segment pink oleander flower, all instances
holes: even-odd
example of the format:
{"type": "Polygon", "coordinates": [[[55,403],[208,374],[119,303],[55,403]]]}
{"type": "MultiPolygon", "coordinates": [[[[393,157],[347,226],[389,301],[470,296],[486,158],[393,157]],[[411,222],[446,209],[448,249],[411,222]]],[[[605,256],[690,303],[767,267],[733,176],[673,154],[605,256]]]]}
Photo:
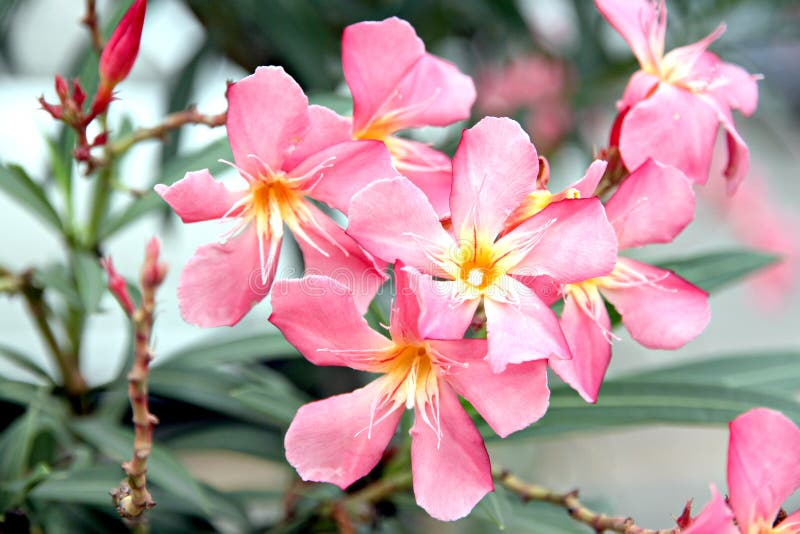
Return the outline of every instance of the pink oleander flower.
{"type": "Polygon", "coordinates": [[[622,159],[628,169],[635,169],[650,158],[677,168],[695,183],[705,183],[708,178],[716,136],[720,123],[726,132],[729,156],[724,174],[728,180],[728,192],[733,193],[746,175],[749,167],[749,150],[734,126],[732,110],[736,109],[748,116],[755,111],[758,99],[757,78],[738,66],[724,62],[706,49],[725,29],[723,24],[707,37],[693,44],[677,48],[664,55],[664,43],[667,11],[664,0],[595,0],[596,7],[629,44],[642,68],[633,75],[618,106],[619,115],[612,131],[611,145],[619,147],[622,159]]]}
{"type": "Polygon", "coordinates": [[[564,62],[539,55],[530,54],[515,57],[509,64],[488,67],[477,75],[477,90],[478,98],[476,106],[482,114],[497,115],[514,115],[521,110],[525,111],[524,124],[528,132],[535,132],[537,146],[541,150],[547,151],[555,147],[563,138],[572,126],[573,120],[572,110],[565,96],[569,90],[571,73],[564,62]]]}
{"type": "Polygon", "coordinates": [[[105,110],[111,100],[114,87],[128,76],[138,55],[145,16],[147,4],[146,0],[135,0],[131,6],[122,18],[104,47],[100,58],[99,65],[100,84],[93,105],[92,114],[96,115],[105,110]]]}
{"type": "Polygon", "coordinates": [[[246,183],[246,189],[232,190],[212,178],[208,170],[190,172],[172,186],[157,185],[155,189],[186,223],[217,219],[234,223],[221,242],[200,247],[181,273],[178,291],[181,313],[186,321],[202,326],[233,325],[268,293],[274,279],[285,225],[292,232],[300,247],[307,272],[334,276],[353,290],[360,308],[365,309],[385,277],[374,261],[328,216],[308,199],[313,198],[345,212],[352,195],[372,180],[395,175],[388,152],[382,143],[375,141],[350,141],[348,121],[323,107],[311,106],[299,85],[281,67],[259,67],[255,73],[228,87],[227,129],[236,167],[246,183]]]}
{"type": "Polygon", "coordinates": [[[464,396],[501,437],[531,425],[546,412],[549,396],[545,362],[539,361],[510,366],[504,373],[493,374],[484,358],[487,342],[482,339],[462,339],[463,328],[453,322],[446,303],[417,286],[419,276],[398,264],[395,268],[397,291],[389,326],[390,340],[369,328],[356,306],[351,291],[330,278],[318,276],[278,281],[272,295],[273,312],[270,319],[305,357],[317,365],[339,365],[381,375],[367,386],[355,391],[307,404],[299,409],[287,432],[285,440],[286,457],[304,480],[334,483],[343,489],[372,471],[394,434],[404,410],[414,408],[411,455],[414,494],[419,505],[438,520],[453,520],[465,516],[485,494],[493,490],[490,462],[481,436],[456,396],[464,396]]]}
{"type": "Polygon", "coordinates": [[[376,139],[384,142],[391,153],[394,164],[398,171],[425,192],[440,215],[447,215],[451,183],[451,163],[449,157],[425,144],[396,136],[398,131],[425,126],[445,126],[468,118],[476,95],[472,79],[459,71],[456,65],[425,52],[425,46],[409,22],[393,17],[379,22],[362,22],[345,27],[342,42],[342,61],[344,76],[353,98],[352,136],[356,139],[376,139]]]}
{"type": "MultiPolygon", "coordinates": [[[[622,322],[634,339],[645,347],[660,349],[676,349],[693,339],[704,330],[710,319],[708,294],[670,271],[620,256],[611,274],[563,285],[564,306],[561,316],[561,325],[573,356],[572,360],[550,360],[552,369],[588,402],[595,402],[611,357],[611,325],[603,297],[613,304],[622,317],[622,322]]],[[[624,181],[605,205],[606,214],[615,232],[620,250],[650,244],[671,242],[693,219],[695,201],[691,182],[677,169],[648,160],[624,181]]],[[[604,162],[595,162],[585,178],[575,186],[580,194],[594,189],[605,168],[604,162]]]]}
{"type": "Polygon", "coordinates": [[[399,260],[425,274],[421,283],[430,285],[440,298],[449,300],[453,323],[467,328],[481,302],[486,313],[488,344],[487,358],[496,372],[508,365],[540,358],[570,358],[570,352],[555,314],[522,280],[537,275],[547,275],[564,283],[575,282],[609,274],[616,258],[616,242],[599,200],[594,198],[555,203],[500,236],[512,214],[535,188],[539,164],[535,147],[517,123],[509,119],[489,117],[465,132],[453,160],[453,190],[450,202],[452,232],[445,230],[430,202],[419,189],[403,177],[374,182],[355,195],[350,206],[348,231],[366,250],[387,261],[399,260]]]}
{"type": "Polygon", "coordinates": [[[729,424],[730,432],[727,468],[729,496],[726,502],[712,485],[712,499],[698,516],[680,531],[687,534],[800,534],[800,509],[784,518],[778,515],[783,502],[800,487],[800,428],[780,412],[762,408],[757,408],[744,413],[729,424]]]}

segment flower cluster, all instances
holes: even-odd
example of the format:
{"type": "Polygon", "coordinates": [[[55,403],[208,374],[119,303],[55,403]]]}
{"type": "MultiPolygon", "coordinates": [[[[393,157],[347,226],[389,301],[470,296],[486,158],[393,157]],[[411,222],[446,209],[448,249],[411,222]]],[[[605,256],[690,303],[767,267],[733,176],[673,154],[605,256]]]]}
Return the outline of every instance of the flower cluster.
{"type": "Polygon", "coordinates": [[[596,0],[599,10],[627,39],[642,64],[624,94],[608,147],[619,151],[622,167],[608,173],[606,161],[595,161],[582,178],[561,193],[548,190],[550,169],[519,124],[508,118],[486,117],[464,132],[453,158],[395,133],[424,126],[445,126],[468,118],[476,95],[472,80],[451,63],[429,54],[409,23],[395,18],[346,27],[342,44],[343,71],[353,98],[353,117],[343,117],[324,107],[310,105],[298,84],[281,67],[264,67],[229,87],[228,136],[242,187],[231,190],[202,169],[171,185],[155,189],[186,223],[218,219],[232,223],[220,242],[202,246],[183,270],[178,291],[183,318],[200,326],[233,325],[272,289],[272,321],[306,358],[317,365],[345,366],[380,375],[366,387],[301,407],[285,437],[287,458],[303,479],[333,483],[345,488],[376,467],[406,408],[414,410],[411,453],[415,500],[435,518],[450,520],[465,516],[493,486],[489,459],[481,437],[458,397],[464,397],[500,437],[519,430],[542,418],[548,407],[547,365],[590,402],[595,402],[611,356],[612,328],[606,301],[613,305],[633,338],[646,347],[675,349],[703,331],[710,317],[707,294],[672,272],[618,255],[619,250],[672,241],[694,217],[693,183],[706,182],[717,126],[726,128],[732,156],[726,172],[733,190],[747,170],[747,149],[734,129],[730,109],[753,112],[757,94],[753,76],[705,51],[713,37],[663,55],[665,6],[641,0],[596,0]],[[362,317],[392,265],[396,291],[386,335],[373,331],[362,317]],[[284,229],[290,230],[300,246],[306,271],[304,279],[274,281],[284,229]],[[319,203],[342,213],[348,220],[344,230],[319,203]]]}

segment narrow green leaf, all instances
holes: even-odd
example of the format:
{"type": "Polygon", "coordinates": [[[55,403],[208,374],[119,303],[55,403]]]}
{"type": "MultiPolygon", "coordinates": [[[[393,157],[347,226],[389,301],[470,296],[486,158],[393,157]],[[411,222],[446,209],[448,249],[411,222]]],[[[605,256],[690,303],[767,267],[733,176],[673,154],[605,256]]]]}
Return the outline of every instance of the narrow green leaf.
{"type": "Polygon", "coordinates": [[[777,394],[784,394],[788,396],[800,390],[800,351],[780,351],[729,355],[655,369],[621,377],[616,380],[625,381],[707,384],[732,388],[742,388],[777,394]]]}
{"type": "Polygon", "coordinates": [[[84,310],[88,313],[94,313],[104,292],[106,287],[102,269],[97,258],[93,255],[83,252],[74,251],[71,255],[73,273],[77,291],[80,297],[84,310]]]}
{"type": "Polygon", "coordinates": [[[234,374],[220,371],[205,369],[199,370],[179,369],[159,367],[151,370],[149,385],[152,393],[159,396],[178,400],[247,421],[263,424],[268,424],[272,421],[262,413],[243,402],[232,396],[233,392],[242,386],[243,378],[234,374]]]}
{"type": "Polygon", "coordinates": [[[251,373],[249,383],[233,391],[232,396],[246,405],[251,407],[268,417],[276,424],[284,428],[288,427],[300,406],[309,400],[306,396],[297,390],[283,375],[266,368],[261,368],[255,373],[251,373]]]}
{"type": "MultiPolygon", "coordinates": [[[[774,408],[800,423],[800,404],[787,398],[745,389],[699,384],[668,383],[617,380],[604,382],[596,405],[588,404],[570,389],[564,387],[554,388],[551,394],[549,411],[540,421],[506,439],[549,436],[570,432],[592,430],[638,424],[673,423],[678,424],[724,424],[751,408],[761,406],[774,408]]],[[[481,430],[488,441],[497,438],[484,422],[480,421],[481,430]]]]}
{"type": "Polygon", "coordinates": [[[50,384],[53,384],[53,380],[49,373],[31,357],[13,348],[0,343],[0,360],[5,359],[11,362],[22,369],[41,379],[50,384]]]}
{"type": "Polygon", "coordinates": [[[168,439],[165,443],[173,450],[228,450],[263,458],[273,461],[283,462],[285,458],[282,436],[276,432],[271,432],[260,426],[240,424],[224,423],[212,425],[204,425],[181,432],[168,439]]]}
{"type": "MultiPolygon", "coordinates": [[[[37,463],[26,476],[16,480],[0,480],[0,510],[8,510],[20,504],[26,497],[32,488],[50,476],[51,472],[49,467],[43,463],[37,463]]],[[[3,518],[0,514],[0,522],[3,518]]]]}
{"type": "MultiPolygon", "coordinates": [[[[212,174],[221,172],[227,168],[225,164],[218,162],[219,159],[231,160],[231,154],[227,138],[222,138],[196,151],[175,157],[166,164],[160,174],[160,179],[155,183],[171,184],[182,178],[186,172],[207,168],[212,174]]],[[[106,239],[130,223],[144,215],[166,206],[163,200],[152,190],[148,190],[145,194],[129,203],[126,207],[111,215],[99,232],[99,239],[106,239]]]]}
{"type": "MultiPolygon", "coordinates": [[[[183,498],[197,508],[198,515],[207,513],[210,508],[210,503],[206,494],[200,485],[192,476],[185,467],[178,462],[167,450],[158,445],[154,444],[148,462],[148,480],[179,497],[183,498]]],[[[104,419],[94,418],[85,418],[71,421],[71,428],[83,439],[98,449],[107,456],[117,462],[129,461],[132,456],[133,442],[133,432],[104,419]]],[[[120,479],[125,476],[120,468],[120,479]]]]}
{"type": "Polygon", "coordinates": [[[20,405],[25,405],[30,404],[33,400],[44,388],[25,382],[10,380],[0,380],[0,400],[20,405]]]}
{"type": "Polygon", "coordinates": [[[44,222],[56,230],[61,231],[62,226],[60,218],[48,199],[42,187],[29,176],[22,167],[11,164],[0,165],[0,188],[8,195],[36,215],[44,222]]]}
{"type": "Polygon", "coordinates": [[[228,363],[246,363],[298,357],[300,353],[278,333],[267,333],[241,337],[219,336],[214,336],[207,341],[194,344],[167,355],[158,357],[154,363],[157,368],[206,368],[228,363]]]}
{"type": "MultiPolygon", "coordinates": [[[[487,521],[501,531],[511,532],[517,534],[588,534],[594,532],[591,528],[572,519],[563,508],[541,502],[522,502],[519,497],[508,491],[500,485],[496,484],[494,493],[488,494],[468,517],[487,521]],[[503,514],[499,520],[497,514],[503,514]],[[493,495],[494,499],[490,500],[493,495]]],[[[481,527],[485,530],[486,523],[482,523],[481,527]]]]}
{"type": "Polygon", "coordinates": [[[80,308],[83,303],[67,266],[59,263],[55,263],[43,268],[35,270],[33,280],[37,285],[46,290],[51,289],[57,292],[64,300],[66,304],[75,308],[80,308]]]}
{"type": "Polygon", "coordinates": [[[770,265],[779,260],[777,256],[752,250],[732,250],[712,253],[685,259],[678,259],[661,262],[657,265],[670,270],[701,288],[710,292],[743,278],[750,274],[770,265]]]}
{"type": "Polygon", "coordinates": [[[29,466],[29,459],[34,442],[42,427],[41,404],[38,400],[46,393],[40,392],[36,399],[29,406],[26,412],[11,423],[0,436],[0,480],[8,481],[20,478],[25,474],[29,466]]]}

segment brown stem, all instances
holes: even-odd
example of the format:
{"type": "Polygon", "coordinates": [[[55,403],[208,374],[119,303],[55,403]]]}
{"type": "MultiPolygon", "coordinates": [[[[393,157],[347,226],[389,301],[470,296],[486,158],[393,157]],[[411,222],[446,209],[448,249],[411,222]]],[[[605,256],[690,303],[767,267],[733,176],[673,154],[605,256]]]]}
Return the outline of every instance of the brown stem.
{"type": "Polygon", "coordinates": [[[580,502],[577,489],[566,493],[558,493],[538,485],[525,482],[507,471],[493,467],[493,478],[507,489],[518,495],[524,501],[533,500],[547,502],[564,508],[572,518],[593,528],[599,533],[610,531],[623,534],[678,534],[679,528],[656,530],[646,529],[636,525],[633,519],[629,517],[611,516],[593,511],[580,502]]]}
{"type": "Polygon", "coordinates": [[[187,124],[192,124],[205,125],[209,127],[216,127],[224,125],[226,121],[227,112],[211,115],[199,113],[193,105],[185,110],[168,115],[162,123],[156,126],[147,128],[141,128],[134,131],[129,135],[108,146],[111,157],[119,155],[127,151],[135,144],[148,139],[163,139],[169,132],[187,124]]]}
{"type": "Polygon", "coordinates": [[[606,170],[603,176],[597,186],[594,193],[598,198],[602,198],[617,187],[630,174],[622,161],[618,147],[613,146],[595,153],[595,159],[603,159],[608,162],[606,170]]]}
{"type": "Polygon", "coordinates": [[[102,52],[104,45],[104,40],[99,25],[95,4],[96,4],[95,0],[86,0],[86,13],[82,19],[81,22],[86,26],[90,33],[93,48],[99,53],[102,52]]]}
{"type": "Polygon", "coordinates": [[[146,486],[147,461],[151,452],[153,430],[159,420],[149,411],[148,394],[148,382],[149,364],[153,356],[150,344],[154,315],[156,290],[163,280],[166,273],[166,266],[158,263],[158,244],[154,240],[147,248],[147,253],[141,275],[142,304],[133,314],[135,334],[134,362],[128,376],[128,393],[133,413],[134,433],[133,455],[131,460],[121,464],[128,477],[119,487],[111,492],[118,511],[122,517],[136,520],[137,527],[146,528],[142,519],[142,513],[156,505],[146,486]]]}

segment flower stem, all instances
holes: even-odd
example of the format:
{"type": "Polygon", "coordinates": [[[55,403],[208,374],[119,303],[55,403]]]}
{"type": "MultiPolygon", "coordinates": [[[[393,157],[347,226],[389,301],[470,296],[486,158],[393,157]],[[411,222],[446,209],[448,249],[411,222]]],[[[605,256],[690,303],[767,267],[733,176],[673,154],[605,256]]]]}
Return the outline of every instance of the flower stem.
{"type": "Polygon", "coordinates": [[[631,517],[611,516],[593,511],[580,502],[577,490],[564,493],[555,492],[544,487],[526,482],[505,470],[493,468],[492,473],[495,480],[517,495],[524,501],[532,500],[546,502],[562,507],[566,510],[570,517],[593,528],[599,533],[610,531],[622,534],[678,534],[679,528],[656,530],[647,529],[637,526],[631,517]]]}
{"type": "Polygon", "coordinates": [[[96,0],[86,0],[86,13],[81,21],[87,28],[90,34],[93,48],[99,53],[102,52],[104,46],[102,33],[99,27],[98,19],[96,9],[96,0]]]}

